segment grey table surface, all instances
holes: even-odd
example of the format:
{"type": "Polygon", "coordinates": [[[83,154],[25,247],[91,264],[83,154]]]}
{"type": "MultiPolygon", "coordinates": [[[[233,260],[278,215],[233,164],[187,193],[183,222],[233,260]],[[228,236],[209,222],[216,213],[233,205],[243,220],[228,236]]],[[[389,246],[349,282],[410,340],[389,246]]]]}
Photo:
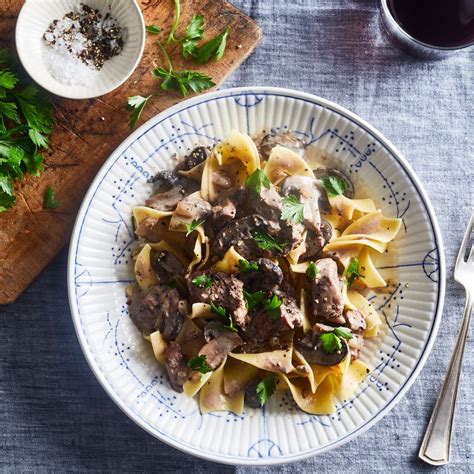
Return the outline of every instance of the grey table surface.
{"type": "MultiPolygon", "coordinates": [[[[453,266],[467,220],[474,203],[474,60],[474,49],[440,62],[431,62],[412,59],[391,46],[379,29],[377,0],[260,0],[234,0],[235,4],[254,17],[263,26],[264,42],[242,67],[227,81],[226,86],[257,85],[275,85],[311,92],[336,102],[358,114],[381,130],[405,155],[426,187],[438,217],[444,238],[447,261],[447,289],[443,321],[431,355],[416,382],[395,409],[370,430],[341,448],[296,464],[266,469],[283,472],[418,472],[432,469],[417,460],[417,451],[436,399],[454,346],[464,299],[463,290],[452,280],[453,266]]],[[[111,401],[94,378],[81,352],[71,321],[66,292],[66,249],[14,304],[0,309],[0,471],[5,472],[162,472],[186,471],[203,472],[252,471],[256,469],[223,466],[182,454],[151,437],[131,422],[111,401]]],[[[459,393],[451,464],[438,470],[445,472],[473,472],[474,418],[473,398],[474,394],[472,341],[468,341],[462,382],[459,393]]]]}

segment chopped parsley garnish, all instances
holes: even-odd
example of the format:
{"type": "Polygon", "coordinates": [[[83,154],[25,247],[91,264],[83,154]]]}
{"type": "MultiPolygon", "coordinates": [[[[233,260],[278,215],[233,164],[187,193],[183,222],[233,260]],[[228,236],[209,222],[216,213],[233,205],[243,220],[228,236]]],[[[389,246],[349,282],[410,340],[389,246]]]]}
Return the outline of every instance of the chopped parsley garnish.
{"type": "Polygon", "coordinates": [[[336,176],[329,175],[321,178],[322,183],[327,192],[331,196],[335,196],[343,194],[348,190],[348,184],[344,180],[336,176]]]}
{"type": "Polygon", "coordinates": [[[322,346],[323,351],[330,354],[342,349],[342,343],[341,339],[345,339],[348,340],[353,338],[353,336],[350,329],[343,327],[337,327],[333,331],[321,334],[320,338],[322,346]]]}
{"type": "Polygon", "coordinates": [[[297,196],[293,195],[289,195],[282,198],[282,211],[281,218],[287,221],[297,223],[303,223],[304,219],[304,203],[301,203],[297,196]]]}
{"type": "Polygon", "coordinates": [[[320,272],[317,266],[314,262],[310,262],[306,270],[306,276],[311,280],[315,280],[317,276],[320,272]]]}
{"type": "Polygon", "coordinates": [[[255,193],[260,194],[262,190],[262,187],[269,189],[271,184],[269,179],[261,169],[257,169],[246,179],[245,184],[246,188],[253,190],[255,193]]]}
{"type": "Polygon", "coordinates": [[[220,316],[224,323],[224,328],[237,332],[237,328],[235,327],[234,322],[232,316],[228,313],[226,309],[221,306],[217,306],[212,301],[210,304],[211,308],[211,312],[220,316]]]}
{"type": "Polygon", "coordinates": [[[257,243],[259,247],[263,250],[271,250],[275,249],[282,254],[287,243],[286,241],[280,243],[278,242],[264,230],[261,228],[256,228],[252,233],[252,237],[257,243]]]}
{"type": "Polygon", "coordinates": [[[275,376],[274,374],[270,374],[270,375],[266,377],[257,384],[256,389],[256,393],[261,405],[264,406],[268,401],[274,393],[276,389],[275,376]]]}
{"type": "Polygon", "coordinates": [[[248,260],[244,259],[240,259],[239,262],[239,270],[243,273],[249,273],[254,271],[258,271],[259,269],[257,262],[252,262],[251,264],[248,260]]]}
{"type": "Polygon", "coordinates": [[[187,58],[192,55],[196,48],[198,42],[202,39],[204,31],[203,29],[204,21],[204,15],[195,15],[187,27],[186,31],[185,36],[182,40],[182,53],[185,58],[187,58]]]}
{"type": "Polygon", "coordinates": [[[350,288],[351,286],[357,278],[364,278],[364,275],[361,274],[359,270],[359,261],[358,257],[354,257],[351,261],[344,274],[346,278],[346,282],[348,287],[350,288]]]}
{"type": "Polygon", "coordinates": [[[194,286],[207,289],[211,287],[213,282],[213,278],[208,275],[203,274],[193,279],[192,282],[194,286]]]}
{"type": "Polygon", "coordinates": [[[205,374],[212,371],[211,367],[208,364],[206,359],[207,359],[205,354],[202,355],[193,357],[187,362],[187,366],[193,370],[198,371],[202,374],[205,374]]]}
{"type": "Polygon", "coordinates": [[[146,31],[152,34],[158,34],[161,32],[161,28],[159,26],[155,25],[147,25],[146,27],[146,31]]]}
{"type": "Polygon", "coordinates": [[[55,209],[59,206],[59,202],[57,200],[54,190],[50,187],[48,187],[45,192],[44,194],[44,198],[43,207],[46,209],[55,209]]]}
{"type": "Polygon", "coordinates": [[[146,97],[139,96],[133,96],[128,98],[128,109],[131,113],[130,116],[130,120],[129,124],[130,128],[134,128],[140,117],[144,108],[149,100],[153,95],[150,95],[146,97]]]}
{"type": "Polygon", "coordinates": [[[280,318],[281,314],[281,308],[282,300],[275,294],[270,298],[266,299],[264,302],[264,308],[265,310],[272,320],[276,320],[280,318]]]}
{"type": "Polygon", "coordinates": [[[230,28],[228,28],[222,32],[218,35],[201,46],[193,48],[190,53],[195,59],[199,64],[204,64],[210,61],[214,56],[216,61],[219,61],[223,56],[226,48],[227,40],[230,28]]]}
{"type": "Polygon", "coordinates": [[[250,293],[244,290],[243,294],[246,302],[247,306],[249,312],[256,308],[263,300],[265,296],[265,294],[262,290],[252,293],[250,293]]]}
{"type": "Polygon", "coordinates": [[[203,224],[206,220],[205,218],[199,218],[201,219],[197,219],[193,220],[190,224],[185,223],[186,230],[186,237],[187,237],[198,227],[203,224]]]}

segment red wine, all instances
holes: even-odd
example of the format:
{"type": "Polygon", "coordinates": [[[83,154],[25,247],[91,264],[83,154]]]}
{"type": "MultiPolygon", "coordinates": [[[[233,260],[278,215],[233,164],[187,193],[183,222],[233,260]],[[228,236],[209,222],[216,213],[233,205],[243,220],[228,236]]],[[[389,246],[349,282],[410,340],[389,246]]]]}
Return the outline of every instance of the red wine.
{"type": "Polygon", "coordinates": [[[394,18],[406,32],[419,41],[430,45],[442,47],[450,47],[461,46],[474,41],[474,0],[388,0],[388,6],[394,18]]]}

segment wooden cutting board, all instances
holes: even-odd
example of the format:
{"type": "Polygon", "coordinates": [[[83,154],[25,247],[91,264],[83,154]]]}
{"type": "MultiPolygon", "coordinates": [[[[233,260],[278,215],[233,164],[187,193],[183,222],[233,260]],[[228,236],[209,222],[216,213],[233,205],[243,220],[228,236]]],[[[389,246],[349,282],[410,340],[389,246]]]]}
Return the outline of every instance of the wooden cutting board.
{"type": "MultiPolygon", "coordinates": [[[[17,203],[14,208],[0,215],[0,304],[12,303],[26,287],[52,259],[68,241],[79,205],[90,183],[102,164],[113,151],[130,133],[126,103],[128,96],[139,95],[160,94],[145,109],[140,123],[183,99],[179,94],[160,91],[158,82],[149,73],[154,61],[163,65],[163,58],[154,42],[156,37],[148,35],[143,59],[132,77],[119,89],[98,99],[75,101],[52,97],[57,122],[49,152],[45,153],[45,170],[39,178],[30,177],[17,184],[17,203]],[[48,185],[55,190],[60,206],[55,210],[43,210],[43,194],[48,185]]],[[[189,68],[206,72],[218,86],[245,60],[260,41],[262,36],[261,29],[252,19],[224,0],[182,0],[181,30],[195,14],[204,13],[206,22],[205,40],[216,35],[228,26],[231,30],[225,55],[220,62],[212,62],[202,67],[182,60],[178,44],[174,46],[170,55],[176,69],[189,68]]],[[[165,39],[174,17],[173,2],[169,0],[139,0],[147,24],[157,24],[163,28],[162,39],[165,39]]],[[[14,48],[14,34],[16,19],[24,0],[0,0],[0,47],[14,48]]]]}

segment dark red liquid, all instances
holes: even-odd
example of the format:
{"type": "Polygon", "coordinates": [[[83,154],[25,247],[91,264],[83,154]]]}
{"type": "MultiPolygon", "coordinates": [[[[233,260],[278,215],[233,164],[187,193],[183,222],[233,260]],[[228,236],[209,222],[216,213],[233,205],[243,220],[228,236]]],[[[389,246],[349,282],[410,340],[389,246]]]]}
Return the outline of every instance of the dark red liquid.
{"type": "Polygon", "coordinates": [[[394,18],[408,34],[422,42],[436,46],[444,47],[461,46],[474,41],[474,0],[388,0],[388,6],[394,18]]]}

